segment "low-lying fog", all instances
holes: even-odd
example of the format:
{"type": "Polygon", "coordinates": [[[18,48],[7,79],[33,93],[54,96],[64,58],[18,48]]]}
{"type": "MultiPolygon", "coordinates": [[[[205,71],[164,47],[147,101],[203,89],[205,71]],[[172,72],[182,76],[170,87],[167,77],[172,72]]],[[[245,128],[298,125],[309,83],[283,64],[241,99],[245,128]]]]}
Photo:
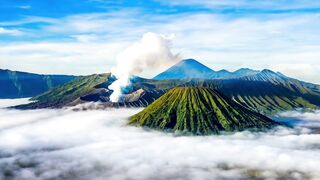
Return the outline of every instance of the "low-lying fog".
{"type": "MultiPolygon", "coordinates": [[[[312,113],[300,113],[296,112],[281,114],[290,117],[279,119],[283,121],[292,120],[297,127],[293,129],[280,128],[266,133],[256,133],[244,132],[227,135],[200,137],[176,137],[170,134],[146,130],[136,127],[126,126],[126,118],[142,109],[125,109],[98,111],[46,110],[32,110],[24,111],[0,109],[0,179],[113,179],[117,180],[126,179],[212,179],[231,179],[264,178],[275,179],[279,178],[302,179],[320,179],[320,135],[318,129],[309,127],[320,127],[320,112],[312,113]],[[303,127],[305,123],[308,127],[303,127]]],[[[1,106],[9,101],[0,101],[1,106]]]]}

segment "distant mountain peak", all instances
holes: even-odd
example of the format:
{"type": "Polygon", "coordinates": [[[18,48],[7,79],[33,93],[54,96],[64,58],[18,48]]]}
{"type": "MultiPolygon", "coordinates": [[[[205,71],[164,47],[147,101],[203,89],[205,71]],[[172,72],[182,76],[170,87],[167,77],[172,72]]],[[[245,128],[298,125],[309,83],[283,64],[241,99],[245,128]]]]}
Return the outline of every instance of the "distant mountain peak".
{"type": "Polygon", "coordinates": [[[270,76],[274,76],[281,77],[285,78],[286,76],[281,73],[272,71],[273,70],[265,69],[264,69],[259,73],[264,74],[270,76]]]}
{"type": "Polygon", "coordinates": [[[189,62],[194,63],[200,63],[198,61],[192,58],[188,58],[190,59],[184,59],[179,62],[182,63],[191,63],[189,62]]]}
{"type": "Polygon", "coordinates": [[[233,72],[260,72],[258,70],[254,70],[249,68],[241,68],[235,71],[233,72]]]}
{"type": "Polygon", "coordinates": [[[273,71],[268,69],[264,69],[260,72],[265,73],[277,74],[273,71]]]}
{"type": "Polygon", "coordinates": [[[253,69],[247,68],[241,68],[238,70],[251,70],[253,69]]]}
{"type": "Polygon", "coordinates": [[[194,59],[184,59],[171,67],[165,71],[154,77],[153,79],[159,80],[168,79],[194,79],[199,78],[201,79],[211,77],[213,73],[215,73],[216,72],[194,59]]]}
{"type": "Polygon", "coordinates": [[[258,73],[261,71],[251,69],[249,68],[241,68],[237,70],[232,73],[237,74],[245,75],[258,73]]]}
{"type": "Polygon", "coordinates": [[[224,69],[220,70],[217,72],[229,73],[230,73],[230,72],[224,69]]]}
{"type": "Polygon", "coordinates": [[[257,71],[257,73],[248,74],[247,76],[238,77],[241,79],[252,81],[269,82],[273,83],[274,84],[285,84],[289,78],[289,77],[286,76],[280,73],[272,71],[273,70],[266,69],[261,70],[263,71],[257,71]]]}
{"type": "Polygon", "coordinates": [[[204,70],[209,71],[213,71],[213,70],[203,64],[196,60],[191,58],[192,59],[186,59],[182,60],[175,65],[173,66],[180,66],[178,65],[182,66],[180,65],[187,67],[191,67],[189,68],[195,69],[195,68],[204,70]]]}

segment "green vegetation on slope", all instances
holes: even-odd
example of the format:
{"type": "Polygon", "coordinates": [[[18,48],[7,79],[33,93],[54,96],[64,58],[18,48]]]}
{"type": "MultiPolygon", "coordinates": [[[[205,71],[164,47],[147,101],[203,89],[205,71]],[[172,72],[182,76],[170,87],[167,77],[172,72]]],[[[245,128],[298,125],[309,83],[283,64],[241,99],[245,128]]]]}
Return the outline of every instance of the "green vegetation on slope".
{"type": "Polygon", "coordinates": [[[277,123],[262,115],[247,109],[236,103],[213,89],[200,87],[178,87],[170,90],[139,113],[129,118],[129,124],[147,127],[160,130],[186,133],[190,133],[198,135],[218,134],[219,132],[224,131],[230,132],[250,129],[257,130],[263,130],[274,127],[277,123]]]}
{"type": "Polygon", "coordinates": [[[68,103],[70,103],[80,97],[85,95],[90,92],[99,85],[106,83],[107,83],[108,78],[110,77],[110,73],[106,74],[95,74],[87,76],[82,76],[75,79],[74,80],[63,85],[55,88],[31,99],[32,100],[36,102],[26,105],[17,106],[17,108],[42,108],[53,107],[57,108],[58,107],[62,107],[68,103]]]}
{"type": "Polygon", "coordinates": [[[273,115],[277,113],[282,111],[286,111],[295,110],[301,108],[306,110],[309,109],[319,109],[320,103],[320,93],[316,88],[319,86],[314,85],[315,88],[306,83],[301,82],[296,80],[289,79],[281,81],[282,80],[265,81],[249,79],[229,79],[231,80],[226,80],[215,83],[218,90],[222,92],[227,96],[242,105],[252,110],[268,115],[273,115]]]}

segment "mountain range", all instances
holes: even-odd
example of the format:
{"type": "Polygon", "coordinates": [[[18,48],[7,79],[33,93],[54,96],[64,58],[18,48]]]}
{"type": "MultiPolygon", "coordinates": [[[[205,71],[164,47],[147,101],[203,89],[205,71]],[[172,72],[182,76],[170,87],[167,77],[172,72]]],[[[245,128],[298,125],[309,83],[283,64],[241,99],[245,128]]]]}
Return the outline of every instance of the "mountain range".
{"type": "Polygon", "coordinates": [[[158,80],[188,79],[222,79],[238,77],[250,75],[254,74],[259,73],[259,71],[246,68],[242,68],[236,71],[232,72],[222,69],[224,70],[215,71],[197,61],[193,59],[185,59],[174,65],[168,69],[154,77],[153,79],[158,80]]]}
{"type": "Polygon", "coordinates": [[[127,92],[124,96],[125,101],[120,103],[114,103],[110,102],[109,97],[112,92],[108,87],[112,82],[116,80],[110,73],[93,75],[80,77],[32,98],[35,102],[25,105],[18,106],[18,108],[26,109],[43,108],[58,108],[66,106],[72,106],[88,102],[101,102],[99,107],[103,108],[108,107],[117,107],[121,106],[130,107],[144,107],[150,104],[174,87],[182,86],[205,87],[215,89],[242,106],[253,111],[268,115],[273,115],[281,111],[294,110],[299,108],[306,109],[319,109],[320,105],[320,86],[318,85],[297,80],[286,76],[280,73],[269,70],[265,70],[259,71],[242,68],[235,72],[219,71],[213,71],[209,68],[193,59],[188,59],[182,61],[156,76],[152,79],[148,79],[137,77],[132,78],[132,84],[127,88],[127,92]]]}
{"type": "Polygon", "coordinates": [[[38,95],[58,86],[75,79],[77,76],[63,75],[43,75],[24,72],[6,70],[0,69],[0,98],[19,98],[30,97],[38,95]]]}

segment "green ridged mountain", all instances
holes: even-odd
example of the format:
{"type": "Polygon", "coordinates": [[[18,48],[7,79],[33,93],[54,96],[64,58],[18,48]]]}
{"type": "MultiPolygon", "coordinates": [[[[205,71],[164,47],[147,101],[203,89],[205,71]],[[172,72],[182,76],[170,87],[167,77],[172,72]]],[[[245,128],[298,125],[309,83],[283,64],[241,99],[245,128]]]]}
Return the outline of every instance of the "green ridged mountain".
{"type": "Polygon", "coordinates": [[[133,125],[146,127],[159,130],[194,134],[201,135],[218,134],[223,131],[230,132],[240,131],[249,129],[254,130],[266,130],[280,124],[265,116],[247,109],[221,94],[213,89],[201,87],[178,87],[170,90],[139,113],[130,117],[129,124],[133,125]]]}
{"type": "MultiPolygon", "coordinates": [[[[104,74],[95,74],[86,76],[82,76],[78,77],[73,80],[62,85],[52,89],[44,93],[34,97],[30,100],[35,101],[25,105],[19,105],[15,108],[23,109],[27,109],[50,108],[61,108],[68,105],[77,99],[99,89],[99,87],[105,84],[109,85],[108,80],[110,77],[110,73],[106,73],[104,74]]],[[[108,96],[111,95],[107,93],[108,96]]]]}

